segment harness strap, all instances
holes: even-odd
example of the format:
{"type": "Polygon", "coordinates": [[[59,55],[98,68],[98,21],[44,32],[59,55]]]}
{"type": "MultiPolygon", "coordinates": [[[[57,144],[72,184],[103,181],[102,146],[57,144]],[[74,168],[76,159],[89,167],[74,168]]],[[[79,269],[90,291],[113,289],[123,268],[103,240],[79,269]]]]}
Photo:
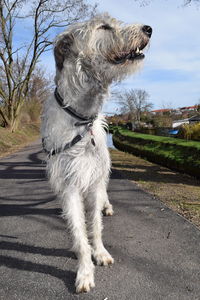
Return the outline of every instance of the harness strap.
{"type": "MultiPolygon", "coordinates": [[[[75,123],[75,126],[86,126],[85,129],[82,134],[79,134],[72,139],[73,140],[68,143],[66,143],[64,147],[60,147],[56,149],[52,149],[50,152],[45,149],[45,143],[43,138],[42,140],[43,148],[45,152],[47,152],[49,157],[59,153],[66,150],[70,148],[80,141],[85,135],[89,130],[91,133],[91,135],[93,135],[91,130],[90,128],[93,124],[94,121],[97,116],[96,115],[91,117],[84,116],[79,113],[78,113],[70,106],[66,106],[62,103],[64,102],[63,99],[58,92],[56,87],[54,94],[58,104],[59,104],[62,109],[70,115],[78,120],[79,121],[75,123]]],[[[93,137],[92,136],[91,141],[92,145],[95,146],[95,142],[93,137]]]]}
{"type": "Polygon", "coordinates": [[[55,150],[56,149],[54,149],[48,154],[52,156],[66,150],[70,148],[80,141],[83,137],[83,136],[79,134],[80,135],[75,136],[72,141],[66,144],[65,144],[64,148],[61,148],[61,147],[55,150]]]}
{"type": "MultiPolygon", "coordinates": [[[[53,155],[58,154],[70,148],[76,144],[80,141],[82,140],[82,139],[88,131],[91,131],[90,128],[92,125],[92,123],[91,123],[87,125],[86,128],[82,134],[79,134],[73,138],[70,142],[65,144],[64,147],[60,147],[56,149],[52,149],[50,152],[46,151],[47,152],[49,157],[51,156],[55,156],[53,155]]],[[[91,138],[91,142],[94,147],[95,145],[95,143],[93,138],[91,138]]]]}
{"type": "Polygon", "coordinates": [[[60,105],[62,109],[70,115],[80,121],[78,122],[77,123],[76,121],[75,126],[80,126],[85,125],[89,123],[93,123],[94,119],[97,117],[96,115],[91,117],[85,116],[84,116],[76,111],[70,106],[68,106],[64,105],[63,100],[63,99],[58,92],[57,88],[56,86],[54,93],[56,99],[58,104],[60,105]]]}

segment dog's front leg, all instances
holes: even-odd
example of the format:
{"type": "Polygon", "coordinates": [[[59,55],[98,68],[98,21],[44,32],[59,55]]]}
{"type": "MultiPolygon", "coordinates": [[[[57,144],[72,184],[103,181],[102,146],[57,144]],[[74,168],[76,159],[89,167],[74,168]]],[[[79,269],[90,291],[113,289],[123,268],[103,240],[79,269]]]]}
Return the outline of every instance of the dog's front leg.
{"type": "Polygon", "coordinates": [[[86,229],[84,208],[82,198],[77,188],[68,187],[66,191],[63,194],[63,216],[67,219],[71,232],[73,240],[73,249],[77,255],[78,261],[78,267],[76,281],[75,285],[77,293],[84,292],[89,292],[90,288],[94,287],[94,265],[91,259],[91,248],[88,242],[87,233],[86,229]]]}
{"type": "Polygon", "coordinates": [[[100,182],[97,186],[93,186],[88,195],[87,200],[89,204],[90,210],[88,220],[89,231],[92,245],[92,254],[97,264],[106,266],[114,263],[114,259],[112,257],[105,248],[102,241],[102,196],[105,195],[105,187],[104,182],[100,182]]]}

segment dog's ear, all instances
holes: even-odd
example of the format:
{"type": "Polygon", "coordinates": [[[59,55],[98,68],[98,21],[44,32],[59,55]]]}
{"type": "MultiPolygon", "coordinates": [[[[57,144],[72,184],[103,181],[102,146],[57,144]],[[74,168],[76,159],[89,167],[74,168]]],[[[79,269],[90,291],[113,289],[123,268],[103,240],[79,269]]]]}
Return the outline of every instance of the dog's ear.
{"type": "Polygon", "coordinates": [[[64,34],[61,39],[58,40],[54,48],[54,54],[57,68],[62,71],[64,60],[69,57],[71,52],[71,48],[74,42],[74,38],[72,34],[64,34]]]}

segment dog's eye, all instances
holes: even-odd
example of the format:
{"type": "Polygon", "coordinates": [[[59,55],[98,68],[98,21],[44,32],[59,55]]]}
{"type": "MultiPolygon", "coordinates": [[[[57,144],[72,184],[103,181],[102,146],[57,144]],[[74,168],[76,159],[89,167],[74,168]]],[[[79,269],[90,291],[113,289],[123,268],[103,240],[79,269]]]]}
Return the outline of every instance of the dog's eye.
{"type": "Polygon", "coordinates": [[[97,28],[99,29],[108,30],[112,30],[112,27],[108,24],[103,24],[105,25],[101,25],[101,26],[97,28]]]}

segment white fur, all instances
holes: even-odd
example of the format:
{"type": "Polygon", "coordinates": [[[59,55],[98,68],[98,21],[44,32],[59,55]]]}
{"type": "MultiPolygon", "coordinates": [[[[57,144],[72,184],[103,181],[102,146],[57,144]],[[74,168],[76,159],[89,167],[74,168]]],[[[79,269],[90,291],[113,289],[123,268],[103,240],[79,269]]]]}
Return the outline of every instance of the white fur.
{"type": "MultiPolygon", "coordinates": [[[[62,97],[65,105],[70,105],[81,114],[90,116],[97,115],[92,127],[92,132],[88,131],[82,140],[69,149],[47,158],[47,170],[50,182],[55,191],[60,197],[64,216],[67,220],[73,239],[73,248],[78,258],[78,268],[75,286],[77,292],[89,291],[94,285],[94,265],[91,258],[92,255],[98,265],[106,265],[113,264],[114,260],[104,247],[102,240],[102,220],[101,213],[103,209],[106,215],[113,215],[112,206],[109,201],[106,190],[110,171],[110,160],[106,142],[105,121],[99,112],[108,93],[108,86],[114,81],[136,70],[140,65],[140,60],[126,61],[122,64],[116,64],[112,61],[118,55],[146,44],[149,40],[142,30],[142,25],[134,25],[121,27],[121,23],[107,15],[95,18],[91,21],[75,25],[57,37],[55,44],[55,57],[57,69],[55,81],[59,93],[62,97]],[[106,30],[99,28],[103,24],[110,24],[113,30],[106,30]],[[91,142],[92,137],[95,142],[95,147],[91,142]]],[[[64,111],[58,104],[53,96],[45,102],[42,124],[42,133],[45,149],[50,152],[54,150],[62,148],[78,134],[82,134],[85,130],[85,126],[75,126],[77,120],[64,111]]]]}
{"type": "MultiPolygon", "coordinates": [[[[67,151],[61,153],[47,159],[47,170],[50,182],[52,186],[61,199],[63,212],[63,217],[67,219],[73,238],[73,249],[76,253],[78,257],[78,269],[76,281],[76,291],[79,292],[89,291],[94,285],[94,266],[91,258],[92,254],[98,265],[105,265],[112,264],[114,260],[104,247],[101,238],[102,225],[101,216],[102,209],[108,215],[112,215],[113,211],[112,206],[108,199],[106,190],[110,168],[110,162],[109,153],[106,144],[106,140],[105,121],[100,114],[93,124],[92,131],[95,142],[95,148],[91,142],[91,134],[89,131],[82,140],[67,151]],[[86,222],[85,209],[89,210],[87,218],[88,226],[86,229],[86,222]]],[[[77,133],[77,131],[81,132],[85,129],[83,126],[73,129],[72,122],[76,121],[60,108],[53,97],[45,102],[44,116],[42,126],[42,130],[47,150],[56,149],[70,141],[77,133]]]]}

